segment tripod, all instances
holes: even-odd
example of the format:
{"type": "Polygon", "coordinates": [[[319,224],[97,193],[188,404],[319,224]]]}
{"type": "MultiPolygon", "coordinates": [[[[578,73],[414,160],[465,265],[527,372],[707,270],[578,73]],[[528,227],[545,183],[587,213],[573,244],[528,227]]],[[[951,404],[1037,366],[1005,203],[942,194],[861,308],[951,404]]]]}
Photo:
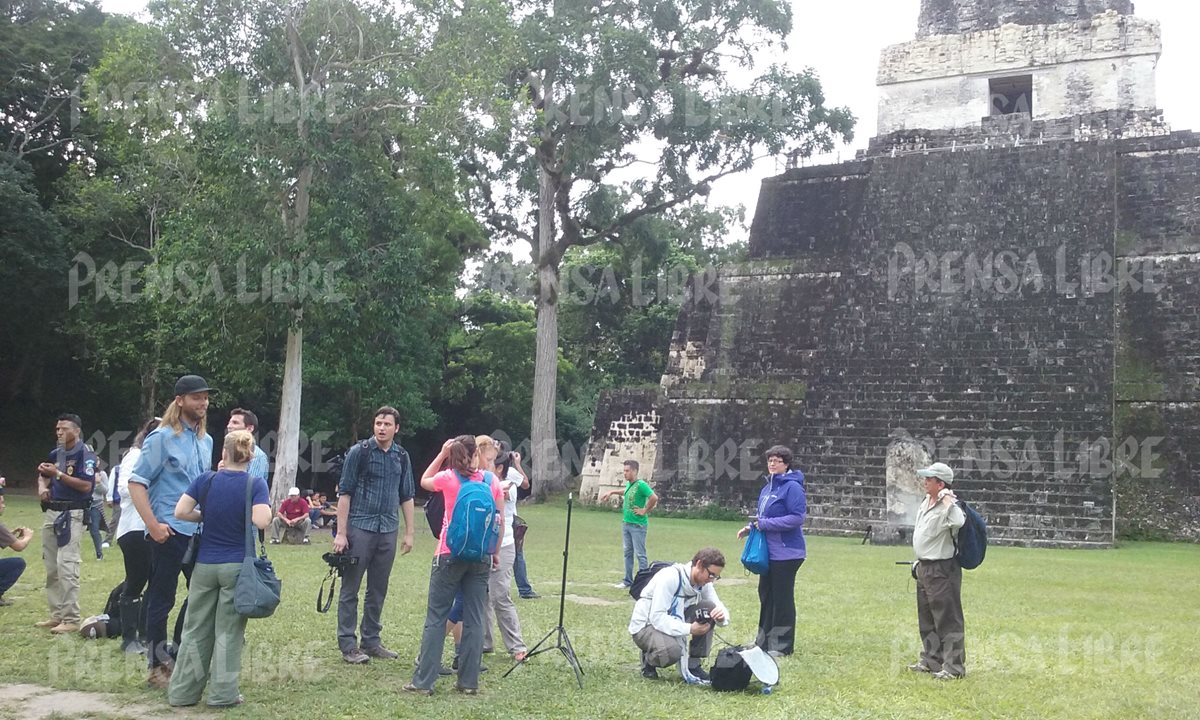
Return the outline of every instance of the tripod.
{"type": "Polygon", "coordinates": [[[506,677],[518,667],[540,653],[556,650],[560,650],[574,671],[579,687],[583,688],[583,671],[563,624],[565,604],[565,591],[568,563],[571,519],[573,500],[573,494],[569,494],[567,502],[567,515],[566,534],[564,543],[563,566],[560,589],[560,602],[558,624],[529,651],[524,658],[512,666],[502,677],[506,677]],[[551,637],[555,638],[554,644],[543,647],[551,637]]]}

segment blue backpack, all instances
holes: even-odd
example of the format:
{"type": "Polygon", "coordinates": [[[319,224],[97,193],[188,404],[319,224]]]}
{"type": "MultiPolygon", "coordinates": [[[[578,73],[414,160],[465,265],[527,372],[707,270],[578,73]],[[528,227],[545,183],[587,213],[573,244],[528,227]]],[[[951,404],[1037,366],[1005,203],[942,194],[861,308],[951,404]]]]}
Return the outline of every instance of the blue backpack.
{"type": "Polygon", "coordinates": [[[957,503],[963,511],[965,516],[965,523],[959,530],[954,541],[956,551],[955,556],[960,566],[968,570],[977,568],[984,560],[987,547],[987,524],[983,517],[963,501],[957,503]]]}
{"type": "Polygon", "coordinates": [[[489,561],[497,546],[499,539],[499,524],[496,505],[491,492],[492,473],[484,472],[482,481],[470,481],[459,475],[460,487],[446,531],[446,544],[453,558],[466,562],[480,562],[489,561]]]}

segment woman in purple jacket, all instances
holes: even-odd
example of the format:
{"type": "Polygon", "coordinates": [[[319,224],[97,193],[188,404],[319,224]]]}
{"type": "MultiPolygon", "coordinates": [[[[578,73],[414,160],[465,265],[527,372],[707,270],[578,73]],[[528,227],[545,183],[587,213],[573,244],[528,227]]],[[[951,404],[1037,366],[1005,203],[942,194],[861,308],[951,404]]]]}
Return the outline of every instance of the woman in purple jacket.
{"type": "Polygon", "coordinates": [[[759,496],[756,515],[749,524],[738,532],[738,538],[745,538],[753,525],[764,534],[768,544],[769,568],[759,579],[760,612],[756,644],[767,652],[790,656],[794,650],[796,611],[794,591],[796,575],[806,556],[805,540],[802,529],[806,513],[806,500],[803,472],[791,469],[792,453],[787,447],[776,445],[767,450],[767,481],[759,496]]]}

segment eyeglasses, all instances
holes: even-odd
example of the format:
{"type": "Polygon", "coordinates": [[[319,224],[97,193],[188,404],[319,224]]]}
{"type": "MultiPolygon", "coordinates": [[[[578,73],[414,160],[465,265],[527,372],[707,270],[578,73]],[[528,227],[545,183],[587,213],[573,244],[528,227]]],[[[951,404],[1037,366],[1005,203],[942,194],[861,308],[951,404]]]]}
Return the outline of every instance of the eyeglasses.
{"type": "Polygon", "coordinates": [[[711,581],[718,581],[722,578],[720,575],[715,573],[710,569],[706,567],[705,569],[711,581]]]}

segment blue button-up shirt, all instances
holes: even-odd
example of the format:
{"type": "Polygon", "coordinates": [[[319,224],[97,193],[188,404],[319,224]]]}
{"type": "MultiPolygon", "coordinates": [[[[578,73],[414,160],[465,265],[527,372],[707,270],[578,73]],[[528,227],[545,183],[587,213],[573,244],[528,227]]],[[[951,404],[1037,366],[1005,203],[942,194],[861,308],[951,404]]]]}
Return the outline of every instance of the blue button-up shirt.
{"type": "Polygon", "coordinates": [[[348,519],[350,525],[365,531],[384,533],[397,531],[399,527],[399,508],[401,504],[412,499],[415,493],[411,464],[408,453],[395,441],[386,452],[380,449],[376,441],[372,438],[351,447],[346,456],[339,485],[339,494],[352,496],[348,519]],[[363,452],[369,453],[364,460],[361,456],[363,452]],[[362,469],[361,476],[358,469],[361,463],[362,469]]]}
{"type": "Polygon", "coordinates": [[[261,478],[264,482],[268,482],[269,466],[269,461],[267,455],[257,444],[254,449],[253,457],[247,467],[247,473],[253,478],[261,478]]]}
{"type": "Polygon", "coordinates": [[[179,534],[191,536],[198,524],[177,519],[174,514],[175,506],[194,478],[211,469],[213,441],[208,434],[198,435],[195,429],[184,423],[179,434],[167,425],[158,427],[146,437],[143,443],[141,454],[128,481],[147,487],[153,514],[157,520],[170,526],[179,534]]]}

